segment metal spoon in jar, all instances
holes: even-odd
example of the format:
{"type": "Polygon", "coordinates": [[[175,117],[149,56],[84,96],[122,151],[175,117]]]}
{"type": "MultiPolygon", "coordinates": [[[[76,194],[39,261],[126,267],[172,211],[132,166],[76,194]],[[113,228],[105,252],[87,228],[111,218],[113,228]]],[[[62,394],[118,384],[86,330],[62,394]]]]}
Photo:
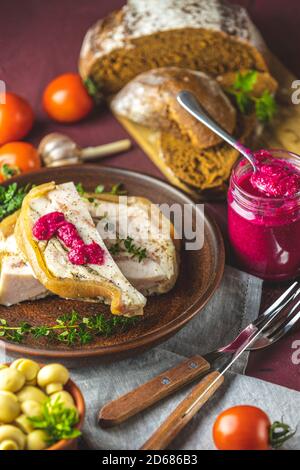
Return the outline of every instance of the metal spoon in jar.
{"type": "Polygon", "coordinates": [[[257,170],[256,161],[255,157],[251,151],[235,139],[216,123],[205,111],[193,94],[186,90],[182,90],[177,96],[177,100],[182,107],[203,124],[206,126],[229,144],[245,157],[251,164],[255,173],[257,170]]]}

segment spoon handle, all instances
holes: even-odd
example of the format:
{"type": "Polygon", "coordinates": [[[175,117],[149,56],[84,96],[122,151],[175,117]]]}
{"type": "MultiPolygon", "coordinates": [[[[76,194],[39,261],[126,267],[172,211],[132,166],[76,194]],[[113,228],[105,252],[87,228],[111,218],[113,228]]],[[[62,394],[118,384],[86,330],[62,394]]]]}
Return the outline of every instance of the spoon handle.
{"type": "Polygon", "coordinates": [[[177,96],[177,100],[182,107],[203,124],[206,126],[239,152],[243,154],[251,163],[254,166],[253,156],[250,150],[245,147],[241,144],[228,133],[221,127],[207,114],[193,94],[186,90],[182,90],[177,96]]]}

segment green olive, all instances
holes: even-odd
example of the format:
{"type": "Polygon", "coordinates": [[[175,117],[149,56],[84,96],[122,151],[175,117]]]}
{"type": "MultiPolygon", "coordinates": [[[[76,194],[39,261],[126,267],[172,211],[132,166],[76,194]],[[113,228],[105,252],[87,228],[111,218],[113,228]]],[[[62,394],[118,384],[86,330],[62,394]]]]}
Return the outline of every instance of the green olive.
{"type": "Polygon", "coordinates": [[[29,400],[38,401],[36,402],[42,403],[47,400],[47,395],[44,393],[38,388],[30,385],[25,385],[22,390],[17,393],[18,400],[22,403],[23,402],[29,400]]]}
{"type": "Polygon", "coordinates": [[[38,363],[34,361],[27,359],[21,358],[16,360],[9,366],[12,368],[16,369],[20,372],[25,376],[26,383],[30,382],[30,384],[35,385],[36,383],[37,376],[40,369],[40,367],[38,363]]]}
{"type": "Polygon", "coordinates": [[[20,429],[15,426],[11,425],[2,425],[4,426],[0,426],[0,443],[4,448],[1,449],[5,451],[5,447],[9,447],[8,448],[7,450],[12,450],[11,447],[15,447],[19,450],[23,450],[25,446],[25,439],[26,439],[24,434],[20,429]],[[16,446],[13,446],[10,442],[10,440],[14,442],[16,446]]]}
{"type": "Polygon", "coordinates": [[[65,405],[65,407],[70,408],[76,408],[74,400],[71,394],[68,392],[64,390],[53,394],[52,394],[50,399],[51,403],[53,403],[57,400],[65,405]]]}
{"type": "Polygon", "coordinates": [[[22,411],[25,415],[30,417],[35,416],[40,416],[42,412],[42,404],[39,402],[32,400],[26,400],[21,403],[21,409],[22,411]]]}
{"type": "Polygon", "coordinates": [[[42,450],[48,447],[48,443],[47,442],[49,438],[49,437],[45,431],[41,430],[35,430],[33,431],[27,435],[27,441],[26,448],[29,450],[42,450]]]}
{"type": "Polygon", "coordinates": [[[25,434],[28,434],[34,430],[34,429],[31,423],[28,419],[28,418],[25,414],[21,414],[16,418],[15,423],[25,434]]]}
{"type": "MultiPolygon", "coordinates": [[[[10,423],[15,420],[20,413],[20,405],[16,396],[12,393],[8,391],[0,391],[0,422],[5,423],[10,423]]],[[[3,428],[1,427],[0,427],[1,430],[3,428]]]]}
{"type": "Polygon", "coordinates": [[[0,370],[0,390],[15,392],[19,391],[23,386],[25,382],[25,377],[22,373],[15,369],[7,368],[5,368],[0,370]]]}
{"type": "Polygon", "coordinates": [[[67,369],[63,365],[59,364],[50,364],[41,368],[38,374],[37,382],[39,386],[45,389],[47,394],[51,394],[61,390],[68,380],[69,378],[69,373],[67,369]]]}

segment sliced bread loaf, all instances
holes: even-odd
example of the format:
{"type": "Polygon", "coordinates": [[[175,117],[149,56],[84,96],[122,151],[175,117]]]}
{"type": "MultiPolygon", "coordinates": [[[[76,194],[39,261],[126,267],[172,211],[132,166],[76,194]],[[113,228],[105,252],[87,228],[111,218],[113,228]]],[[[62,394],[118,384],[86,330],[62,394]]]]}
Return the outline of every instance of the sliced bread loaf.
{"type": "Polygon", "coordinates": [[[266,71],[267,67],[263,54],[267,51],[259,33],[251,21],[245,9],[228,3],[222,0],[146,0],[128,0],[127,4],[120,10],[97,22],[86,34],[80,54],[79,67],[83,79],[90,78],[105,95],[117,92],[136,75],[153,68],[171,66],[200,70],[215,76],[231,71],[236,71],[244,68],[266,71]]]}

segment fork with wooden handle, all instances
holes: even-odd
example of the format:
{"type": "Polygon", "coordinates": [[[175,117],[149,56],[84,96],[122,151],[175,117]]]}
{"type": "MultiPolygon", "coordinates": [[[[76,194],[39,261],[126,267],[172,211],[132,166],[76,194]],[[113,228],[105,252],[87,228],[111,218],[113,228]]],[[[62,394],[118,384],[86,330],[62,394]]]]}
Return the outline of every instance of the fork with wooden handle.
{"type": "Polygon", "coordinates": [[[292,326],[289,322],[290,317],[295,313],[298,303],[291,308],[292,304],[297,300],[300,292],[299,285],[296,281],[255,321],[249,325],[228,345],[204,356],[197,355],[185,360],[173,368],[157,376],[126,394],[106,404],[99,412],[99,424],[103,427],[110,427],[119,424],[159,401],[165,397],[170,395],[185,385],[197,379],[200,379],[209,372],[217,360],[226,360],[236,352],[242,343],[267,321],[271,318],[273,321],[269,329],[259,336],[253,344],[246,350],[256,350],[270,345],[282,337],[288,330],[292,326]],[[289,308],[288,315],[277,318],[277,315],[289,308]],[[274,336],[273,333],[276,329],[282,327],[286,327],[274,336]]]}

